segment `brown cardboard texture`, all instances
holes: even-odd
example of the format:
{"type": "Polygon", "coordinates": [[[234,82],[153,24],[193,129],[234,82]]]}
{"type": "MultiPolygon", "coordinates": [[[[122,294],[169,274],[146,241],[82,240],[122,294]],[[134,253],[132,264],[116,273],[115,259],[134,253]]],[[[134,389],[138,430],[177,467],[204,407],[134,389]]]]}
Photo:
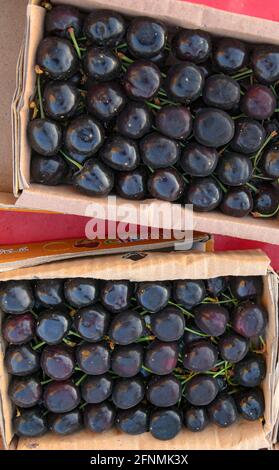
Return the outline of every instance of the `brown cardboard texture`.
{"type": "MultiPolygon", "coordinates": [[[[266,351],[267,374],[263,384],[266,406],[264,426],[261,421],[253,422],[246,422],[241,419],[231,427],[224,429],[211,425],[200,433],[192,433],[184,429],[175,439],[165,442],[156,440],[148,433],[137,436],[130,436],[114,430],[100,435],[85,431],[66,437],[59,437],[49,434],[39,438],[32,439],[20,438],[16,448],[21,450],[48,449],[89,449],[94,450],[115,449],[154,449],[174,450],[179,449],[257,449],[271,446],[273,431],[277,416],[273,400],[275,388],[275,371],[278,341],[278,312],[277,277],[269,269],[269,259],[260,250],[250,251],[215,253],[145,253],[145,257],[138,259],[124,255],[107,256],[107,257],[57,262],[35,267],[16,270],[0,274],[0,281],[15,279],[60,278],[73,277],[93,277],[101,279],[129,279],[133,281],[154,280],[165,280],[214,277],[222,275],[263,275],[264,285],[263,303],[267,309],[269,318],[266,334],[267,352],[266,351]]],[[[12,409],[7,392],[9,378],[3,367],[3,355],[5,346],[2,341],[0,356],[0,384],[3,434],[6,446],[10,448],[13,435],[11,425],[12,409]]]]}
{"type": "MultiPolygon", "coordinates": [[[[46,10],[39,6],[40,0],[31,0],[27,10],[27,23],[24,44],[24,48],[19,61],[17,89],[13,105],[14,145],[14,192],[18,197],[15,206],[85,215],[88,205],[98,203],[108,216],[107,198],[93,198],[80,194],[69,186],[48,187],[36,184],[30,184],[29,168],[30,164],[30,149],[26,135],[26,129],[29,118],[29,104],[34,94],[35,82],[36,77],[34,71],[36,49],[43,34],[43,24],[46,10]]],[[[68,3],[89,10],[106,7],[117,10],[129,16],[143,15],[152,16],[162,20],[171,25],[203,29],[217,35],[237,37],[252,42],[270,43],[279,44],[279,23],[270,21],[226,12],[177,0],[160,0],[136,2],[132,0],[63,0],[55,0],[54,4],[68,3]]],[[[215,211],[211,213],[194,213],[194,229],[244,238],[264,241],[275,244],[279,243],[279,226],[278,219],[269,220],[265,219],[248,217],[240,219],[230,217],[215,211]]],[[[168,228],[168,222],[156,220],[160,201],[147,199],[146,204],[150,226],[159,226],[168,228]]],[[[117,198],[118,207],[123,209],[126,204],[132,205],[138,212],[140,203],[117,198]]],[[[128,222],[139,222],[133,217],[129,216],[128,222]]],[[[119,213],[114,219],[121,220],[119,213]]]]}

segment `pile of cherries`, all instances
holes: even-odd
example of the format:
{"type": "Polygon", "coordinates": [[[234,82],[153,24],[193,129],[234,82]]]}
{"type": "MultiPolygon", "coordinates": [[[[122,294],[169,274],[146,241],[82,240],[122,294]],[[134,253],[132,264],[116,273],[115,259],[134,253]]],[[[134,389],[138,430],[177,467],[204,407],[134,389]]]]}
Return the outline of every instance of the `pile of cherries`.
{"type": "Polygon", "coordinates": [[[142,200],[150,197],[173,202],[192,204],[195,211],[210,211],[219,207],[222,212],[231,216],[242,217],[250,213],[258,217],[273,217],[279,211],[279,137],[278,105],[279,73],[279,48],[271,45],[250,45],[236,39],[212,37],[202,30],[170,29],[155,19],[141,17],[128,19],[115,12],[100,10],[85,14],[71,6],[54,6],[46,13],[45,36],[38,46],[36,59],[37,89],[35,98],[31,105],[33,115],[28,127],[29,140],[33,153],[31,164],[31,177],[33,182],[48,185],[71,184],[84,194],[103,197],[113,192],[125,199],[142,200]]]}
{"type": "Polygon", "coordinates": [[[42,435],[48,430],[60,435],[68,435],[84,427],[96,433],[103,432],[115,427],[125,433],[136,435],[149,431],[157,439],[166,440],[174,438],[184,426],[192,432],[202,431],[210,422],[225,428],[242,418],[252,421],[262,419],[264,412],[264,397],[260,385],[266,374],[264,333],[268,315],[261,303],[263,285],[260,277],[219,277],[205,280],[181,280],[132,283],[126,280],[102,281],[88,278],[57,279],[2,282],[0,286],[0,309],[5,313],[2,325],[2,333],[7,344],[5,355],[5,366],[10,375],[9,396],[14,406],[14,432],[19,436],[33,437],[42,435]]]}

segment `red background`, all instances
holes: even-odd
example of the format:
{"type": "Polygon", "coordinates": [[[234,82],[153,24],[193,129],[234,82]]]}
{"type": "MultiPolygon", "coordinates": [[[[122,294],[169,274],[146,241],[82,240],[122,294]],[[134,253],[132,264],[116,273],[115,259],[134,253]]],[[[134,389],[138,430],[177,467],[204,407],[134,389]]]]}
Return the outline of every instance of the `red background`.
{"type": "MultiPolygon", "coordinates": [[[[87,219],[83,217],[55,214],[49,214],[29,213],[10,211],[0,211],[0,244],[24,243],[28,242],[80,237],[84,237],[84,229],[87,219]]],[[[279,21],[279,15],[278,0],[192,0],[192,3],[202,4],[234,12],[241,13],[273,20],[279,21]]],[[[279,270],[279,251],[276,246],[262,243],[228,237],[215,236],[215,250],[222,250],[235,249],[262,248],[270,256],[274,268],[279,270]]]]}

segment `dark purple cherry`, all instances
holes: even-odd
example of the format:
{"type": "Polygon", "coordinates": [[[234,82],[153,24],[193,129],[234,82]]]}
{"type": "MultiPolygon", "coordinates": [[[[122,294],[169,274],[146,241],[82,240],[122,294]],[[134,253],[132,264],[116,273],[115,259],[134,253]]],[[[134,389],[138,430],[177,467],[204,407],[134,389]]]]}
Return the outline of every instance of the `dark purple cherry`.
{"type": "Polygon", "coordinates": [[[270,118],[273,114],[276,108],[276,98],[273,92],[266,86],[257,84],[250,86],[241,100],[241,108],[242,112],[251,118],[262,121],[270,118]]]}
{"type": "Polygon", "coordinates": [[[232,320],[232,326],[235,331],[244,337],[249,338],[261,335],[264,331],[267,321],[267,313],[263,306],[252,301],[247,300],[247,301],[240,303],[234,312],[232,320]]]}
{"type": "Polygon", "coordinates": [[[207,405],[213,401],[216,397],[219,391],[218,382],[214,377],[207,375],[199,374],[189,380],[186,384],[185,396],[189,403],[196,406],[203,406],[207,405]]]}
{"type": "Polygon", "coordinates": [[[34,406],[41,400],[42,392],[42,387],[40,381],[35,377],[29,376],[31,377],[24,377],[20,378],[16,377],[13,377],[9,385],[8,393],[9,397],[13,403],[17,406],[21,408],[29,408],[34,406]]]}
{"type": "Polygon", "coordinates": [[[213,55],[213,59],[217,68],[223,72],[228,73],[232,73],[236,72],[246,66],[248,59],[248,49],[245,43],[237,39],[229,38],[221,38],[218,42],[214,50],[213,55]]]}
{"type": "Polygon", "coordinates": [[[254,212],[265,215],[270,215],[274,213],[277,209],[279,204],[279,196],[278,189],[271,185],[266,185],[259,187],[257,194],[253,195],[254,203],[254,212]]]}
{"type": "Polygon", "coordinates": [[[146,310],[150,312],[157,312],[162,309],[167,305],[171,295],[171,284],[167,282],[155,281],[150,282],[142,282],[137,285],[136,294],[136,298],[138,303],[146,310]]]}
{"type": "Polygon", "coordinates": [[[67,148],[70,152],[74,152],[88,156],[92,156],[99,150],[103,143],[104,139],[104,132],[102,127],[95,119],[87,115],[83,115],[76,118],[70,122],[66,130],[65,135],[65,144],[67,148]]]}
{"type": "Polygon", "coordinates": [[[233,424],[237,419],[237,411],[235,402],[232,396],[226,394],[222,394],[215,399],[207,408],[208,414],[211,421],[221,427],[227,427],[233,424]]]}
{"type": "Polygon", "coordinates": [[[265,408],[265,404],[264,397],[262,390],[258,388],[254,389],[241,391],[235,395],[235,400],[238,411],[244,419],[251,421],[256,421],[263,417],[265,408]]]}
{"type": "Polygon", "coordinates": [[[129,50],[133,56],[137,57],[148,58],[153,57],[160,53],[164,48],[166,44],[167,38],[167,29],[165,25],[160,22],[155,20],[151,18],[143,17],[132,19],[128,28],[127,33],[127,42],[129,50]]]}
{"type": "Polygon", "coordinates": [[[146,391],[146,397],[149,402],[153,405],[157,407],[167,407],[175,405],[179,401],[181,397],[181,385],[179,380],[173,375],[169,375],[167,376],[153,376],[148,383],[146,391]]]}
{"type": "Polygon", "coordinates": [[[191,113],[188,108],[184,106],[179,106],[171,105],[166,107],[162,107],[156,114],[156,126],[160,132],[170,138],[174,139],[183,140],[187,138],[191,134],[192,128],[192,117],[191,113]]]}
{"type": "Polygon", "coordinates": [[[37,352],[33,350],[30,346],[26,344],[27,345],[11,345],[6,349],[5,356],[5,365],[8,373],[12,375],[19,376],[25,376],[30,375],[38,371],[40,366],[39,361],[39,356],[37,352]]]}
{"type": "Polygon", "coordinates": [[[151,328],[152,332],[159,340],[167,342],[178,341],[182,337],[184,333],[185,323],[184,316],[178,308],[172,306],[168,306],[163,309],[151,315],[151,328]]]}
{"type": "Polygon", "coordinates": [[[46,113],[51,119],[58,120],[64,120],[69,118],[73,116],[77,109],[79,102],[79,93],[77,89],[74,85],[64,82],[50,81],[46,86],[44,90],[43,97],[44,108],[46,113]]]}
{"type": "Polygon", "coordinates": [[[148,190],[152,197],[166,201],[173,202],[179,199],[182,195],[184,191],[185,185],[184,179],[181,175],[176,169],[171,167],[172,168],[162,168],[158,169],[152,173],[149,177],[148,182],[148,190]]]}
{"type": "Polygon", "coordinates": [[[84,165],[83,168],[74,175],[73,182],[74,186],[81,192],[86,194],[90,196],[103,197],[108,195],[111,191],[114,185],[114,175],[111,169],[107,167],[101,162],[94,158],[90,158],[84,165]]]}
{"type": "Polygon", "coordinates": [[[194,64],[189,62],[173,65],[168,71],[166,80],[165,85],[166,90],[170,98],[178,102],[185,103],[189,103],[197,99],[201,95],[204,84],[204,76],[199,67],[194,64]]]}
{"type": "Polygon", "coordinates": [[[247,154],[252,154],[257,152],[260,148],[265,140],[266,132],[263,126],[258,121],[247,118],[241,118],[236,120],[235,127],[235,134],[233,139],[230,145],[233,150],[240,153],[247,154]]]}
{"type": "Polygon", "coordinates": [[[84,32],[85,36],[89,39],[89,41],[100,46],[106,46],[110,47],[117,46],[121,41],[124,37],[126,29],[126,25],[124,19],[121,15],[114,11],[106,10],[95,10],[87,16],[85,21],[84,28],[84,32]]]}
{"type": "Polygon", "coordinates": [[[244,155],[232,152],[226,152],[219,160],[217,169],[217,173],[221,181],[225,184],[229,186],[240,186],[248,182],[251,178],[253,170],[253,167],[250,159],[244,155]]]}
{"type": "Polygon", "coordinates": [[[191,408],[187,408],[184,412],[184,423],[186,427],[186,428],[192,432],[198,432],[203,430],[209,423],[208,417],[206,411],[206,409],[202,407],[189,407],[191,408]]]}
{"type": "Polygon", "coordinates": [[[206,147],[197,143],[190,143],[184,149],[180,160],[180,164],[185,173],[197,177],[203,177],[208,176],[215,170],[218,160],[219,156],[217,150],[212,148],[206,147]]]}
{"type": "Polygon", "coordinates": [[[217,362],[218,352],[215,346],[208,341],[204,339],[200,339],[185,346],[183,354],[183,364],[185,368],[191,371],[196,372],[205,372],[213,368],[217,362]]]}
{"type": "Polygon", "coordinates": [[[140,314],[134,311],[130,310],[126,310],[115,315],[111,323],[109,331],[109,335],[112,341],[120,345],[127,345],[137,341],[144,333],[144,324],[143,319],[140,314]]]}
{"type": "Polygon", "coordinates": [[[265,360],[263,356],[258,354],[250,354],[241,361],[236,364],[234,368],[234,380],[240,385],[244,387],[256,387],[260,385],[266,374],[266,367],[265,360]]]}
{"type": "Polygon", "coordinates": [[[169,53],[167,49],[163,49],[156,55],[151,57],[150,56],[148,60],[152,62],[158,66],[159,67],[164,67],[169,56],[169,53]]]}
{"type": "Polygon", "coordinates": [[[42,352],[41,357],[41,367],[45,374],[52,379],[57,381],[61,381],[69,379],[72,375],[74,371],[75,363],[73,351],[70,348],[63,344],[57,345],[50,345],[45,347],[42,352]]]}
{"type": "Polygon", "coordinates": [[[99,155],[103,162],[111,168],[115,170],[122,171],[132,171],[139,165],[140,161],[140,155],[137,143],[134,141],[120,135],[116,135],[109,140],[108,140],[102,148],[99,155]]]}
{"type": "Polygon", "coordinates": [[[115,408],[110,402],[106,401],[99,404],[89,405],[85,407],[84,412],[84,423],[86,428],[95,433],[101,433],[107,431],[113,427],[115,418],[115,408]]]}
{"type": "Polygon", "coordinates": [[[61,37],[69,37],[69,33],[68,29],[73,28],[75,34],[78,38],[82,32],[83,20],[83,16],[81,12],[76,8],[72,6],[66,5],[58,5],[52,7],[47,13],[45,19],[45,31],[47,35],[53,35],[61,37]]]}
{"type": "Polygon", "coordinates": [[[157,93],[160,87],[161,83],[161,74],[159,68],[155,64],[150,61],[144,60],[138,60],[129,66],[123,80],[123,85],[126,93],[131,99],[140,100],[138,101],[152,100],[157,93]]]}
{"type": "Polygon", "coordinates": [[[63,280],[59,279],[41,279],[36,281],[34,285],[34,289],[35,295],[38,301],[43,305],[49,307],[55,307],[60,306],[64,302],[63,287],[63,280]]]}
{"type": "Polygon", "coordinates": [[[43,411],[38,407],[27,409],[22,409],[18,415],[13,418],[13,428],[16,435],[20,437],[25,437],[32,438],[41,436],[47,432],[47,426],[46,417],[43,416],[43,411]]]}
{"type": "Polygon", "coordinates": [[[140,372],[142,366],[143,360],[143,349],[141,345],[137,344],[133,344],[125,346],[119,346],[114,349],[112,354],[111,363],[111,368],[118,376],[123,377],[132,377],[136,375],[140,372]]]}
{"type": "Polygon", "coordinates": [[[263,282],[261,276],[232,276],[230,279],[230,287],[234,296],[239,300],[253,299],[257,297],[262,295],[263,291],[263,282]]]}
{"type": "Polygon", "coordinates": [[[218,346],[220,354],[223,360],[232,363],[236,363],[240,361],[245,357],[248,352],[249,348],[249,343],[247,339],[233,332],[225,335],[221,337],[218,346]]]}
{"type": "Polygon", "coordinates": [[[115,185],[115,189],[118,195],[126,199],[139,200],[145,199],[147,195],[147,173],[144,167],[140,167],[130,172],[118,173],[115,185]]]}
{"type": "Polygon", "coordinates": [[[189,345],[189,344],[204,338],[208,336],[200,330],[193,321],[187,321],[185,331],[183,338],[183,341],[184,345],[189,345]]]}
{"type": "Polygon", "coordinates": [[[47,415],[48,422],[48,426],[50,431],[61,436],[66,436],[74,433],[82,429],[83,425],[82,415],[80,409],[76,409],[69,412],[57,414],[55,413],[51,413],[47,415]]]}
{"type": "Polygon", "coordinates": [[[220,305],[213,303],[208,303],[201,305],[197,306],[194,311],[194,320],[196,324],[203,332],[212,336],[220,336],[224,333],[229,320],[229,314],[228,310],[224,307],[220,305]]]}
{"type": "Polygon", "coordinates": [[[75,328],[78,334],[84,339],[89,342],[96,342],[102,339],[106,333],[110,319],[110,314],[105,310],[101,304],[97,304],[85,307],[78,310],[74,318],[74,322],[75,328]]]}
{"type": "Polygon", "coordinates": [[[28,281],[10,281],[6,282],[0,282],[0,307],[3,312],[13,314],[20,314],[24,313],[33,308],[35,302],[34,299],[31,283],[28,281]]]}
{"type": "Polygon", "coordinates": [[[153,132],[144,137],[140,142],[141,157],[144,163],[148,166],[155,169],[169,167],[176,164],[180,156],[180,146],[176,141],[156,132],[153,132]]]}
{"type": "Polygon", "coordinates": [[[28,133],[28,137],[31,148],[40,155],[47,156],[55,156],[59,150],[61,146],[62,142],[62,133],[61,128],[59,124],[48,119],[43,119],[39,118],[33,120],[29,122],[27,131],[28,133]]]}
{"type": "Polygon", "coordinates": [[[205,286],[203,280],[179,280],[174,282],[173,287],[173,295],[176,302],[182,305],[187,308],[191,308],[198,304],[202,302],[206,295],[205,286]]]}
{"type": "Polygon", "coordinates": [[[145,394],[145,390],[143,381],[138,377],[134,377],[130,378],[121,379],[117,380],[113,388],[112,395],[112,400],[116,407],[122,409],[129,409],[139,404],[143,399],[145,394]]]}
{"type": "Polygon", "coordinates": [[[232,139],[234,137],[235,125],[233,120],[229,114],[222,110],[213,108],[203,108],[197,113],[194,124],[194,136],[199,143],[206,146],[211,147],[220,147],[225,145],[229,143],[232,139]]]}
{"type": "Polygon", "coordinates": [[[60,343],[67,334],[71,326],[72,321],[70,316],[66,313],[57,309],[49,309],[51,310],[46,310],[40,314],[37,324],[36,333],[39,338],[49,344],[56,344],[60,343]]]}
{"type": "Polygon", "coordinates": [[[30,170],[32,182],[45,185],[54,186],[62,183],[65,181],[69,168],[62,156],[58,155],[51,156],[47,157],[38,154],[31,157],[31,165],[30,170]]]}
{"type": "Polygon", "coordinates": [[[111,312],[116,313],[125,310],[130,306],[133,289],[133,285],[129,281],[121,280],[114,280],[110,281],[106,281],[102,284],[100,295],[100,299],[105,308],[111,312]]]}
{"type": "Polygon", "coordinates": [[[117,117],[116,124],[118,132],[126,137],[133,139],[139,139],[149,132],[151,128],[153,118],[151,112],[147,106],[144,103],[129,101],[121,113],[117,117]]]}
{"type": "Polygon", "coordinates": [[[269,177],[273,179],[277,179],[279,176],[279,147],[278,143],[274,143],[267,149],[261,157],[260,163],[262,168],[263,168],[264,173],[269,177]]]}
{"type": "Polygon", "coordinates": [[[172,51],[177,58],[183,61],[189,61],[193,62],[197,64],[204,62],[208,59],[211,53],[211,48],[212,48],[210,35],[207,32],[196,29],[195,30],[187,29],[182,29],[175,35],[172,41],[172,51]]]}
{"type": "Polygon", "coordinates": [[[86,374],[93,375],[101,375],[105,373],[109,370],[110,366],[110,350],[107,344],[104,342],[92,343],[84,342],[78,346],[76,352],[76,359],[79,366],[86,374]]]}
{"type": "Polygon", "coordinates": [[[113,380],[108,373],[103,375],[93,376],[88,376],[81,384],[81,395],[85,402],[92,404],[97,404],[102,402],[109,398],[112,392],[113,386],[113,380]]]}
{"type": "Polygon", "coordinates": [[[203,91],[203,99],[206,104],[210,106],[226,110],[231,110],[238,106],[240,99],[240,86],[238,82],[232,78],[228,76],[221,74],[212,75],[206,79],[205,84],[203,91]]]}
{"type": "Polygon", "coordinates": [[[76,308],[79,308],[94,304],[98,300],[99,292],[99,285],[97,280],[89,278],[73,278],[67,280],[64,284],[64,293],[66,301],[72,306],[76,308]]]}
{"type": "Polygon", "coordinates": [[[18,344],[22,344],[27,343],[33,338],[35,334],[36,324],[34,316],[30,313],[25,313],[20,315],[11,315],[3,319],[2,327],[2,331],[3,337],[8,343],[18,344]]]}
{"type": "Polygon", "coordinates": [[[167,375],[171,373],[175,368],[177,363],[179,350],[178,349],[178,342],[167,343],[161,342],[155,339],[148,347],[146,351],[145,360],[145,366],[150,369],[153,374],[160,375],[167,375]]]}
{"type": "Polygon", "coordinates": [[[57,413],[64,413],[69,412],[73,410],[79,405],[80,401],[80,395],[78,387],[70,380],[65,380],[67,381],[52,382],[46,385],[44,392],[44,402],[45,406],[50,412],[57,413]]]}
{"type": "Polygon", "coordinates": [[[69,40],[53,36],[48,36],[41,40],[38,46],[36,56],[36,63],[49,78],[56,80],[63,80],[69,78],[77,72],[79,64],[77,55],[74,48],[69,40]]]}
{"type": "Polygon", "coordinates": [[[222,202],[220,205],[220,209],[224,214],[236,217],[244,217],[252,211],[253,207],[253,199],[251,193],[248,188],[242,187],[234,187],[236,188],[231,188],[228,192],[224,194],[222,202]]]}
{"type": "Polygon", "coordinates": [[[223,195],[221,188],[217,181],[211,177],[206,177],[202,178],[198,178],[192,181],[188,187],[185,198],[185,204],[192,204],[195,211],[202,212],[206,212],[211,211],[218,207],[222,201],[223,195]]]}
{"type": "Polygon", "coordinates": [[[217,277],[213,278],[210,278],[206,280],[205,279],[206,288],[210,295],[211,295],[215,297],[224,292],[228,285],[228,282],[226,277],[217,277]]]}
{"type": "Polygon", "coordinates": [[[142,405],[137,405],[139,406],[126,410],[118,410],[115,423],[117,428],[123,432],[132,435],[138,435],[148,431],[149,427],[149,411],[147,407],[142,405]]]}
{"type": "Polygon", "coordinates": [[[251,59],[251,63],[256,79],[260,82],[266,84],[271,84],[279,80],[279,50],[278,46],[268,45],[257,45],[254,49],[251,59]]]}
{"type": "Polygon", "coordinates": [[[181,431],[182,427],[182,418],[181,413],[178,409],[174,408],[169,408],[165,409],[156,409],[151,413],[150,420],[150,431],[153,437],[160,440],[171,440],[181,431]]]}
{"type": "Polygon", "coordinates": [[[121,69],[121,63],[118,57],[111,50],[103,48],[95,47],[90,47],[87,51],[83,60],[84,66],[84,70],[86,74],[90,79],[98,81],[108,81],[117,78],[120,73],[121,69]]]}
{"type": "Polygon", "coordinates": [[[126,99],[123,90],[120,85],[116,82],[103,82],[101,83],[95,83],[91,84],[88,90],[87,97],[87,103],[88,111],[94,116],[102,121],[108,121],[114,118],[121,112],[125,105],[126,99]]]}

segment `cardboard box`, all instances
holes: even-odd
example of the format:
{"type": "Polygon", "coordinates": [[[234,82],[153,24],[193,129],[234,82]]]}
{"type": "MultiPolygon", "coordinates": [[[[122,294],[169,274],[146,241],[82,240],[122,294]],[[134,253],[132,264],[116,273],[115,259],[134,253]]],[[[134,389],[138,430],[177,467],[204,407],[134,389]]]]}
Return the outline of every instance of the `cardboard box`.
{"type": "Polygon", "coordinates": [[[185,429],[172,441],[158,441],[148,433],[137,436],[126,435],[115,430],[98,435],[85,430],[70,436],[60,437],[50,434],[34,439],[21,438],[17,441],[13,440],[11,421],[13,411],[7,392],[9,378],[3,366],[3,360],[5,345],[1,341],[0,358],[0,372],[1,420],[3,440],[7,448],[16,448],[22,450],[49,449],[81,449],[102,450],[106,449],[117,450],[131,449],[135,450],[156,449],[172,450],[181,449],[189,450],[194,449],[249,449],[253,450],[270,447],[274,440],[274,428],[277,416],[276,405],[274,401],[276,382],[275,372],[278,348],[278,288],[277,277],[269,268],[269,259],[260,250],[250,251],[215,253],[146,253],[145,257],[130,257],[120,255],[56,262],[41,266],[16,270],[0,274],[0,281],[16,279],[84,277],[94,277],[100,279],[128,279],[132,281],[187,279],[203,279],[223,275],[263,275],[264,289],[262,301],[268,312],[268,323],[266,331],[266,352],[267,374],[263,384],[266,405],[264,421],[250,422],[239,419],[232,427],[222,429],[212,424],[200,433],[191,433],[185,429]]]}
{"type": "MultiPolygon", "coordinates": [[[[6,67],[1,68],[3,86],[5,87],[5,95],[9,96],[16,76],[17,81],[13,104],[14,180],[12,185],[12,166],[10,124],[8,118],[7,105],[0,110],[3,126],[3,139],[4,145],[1,149],[0,196],[0,203],[8,207],[14,204],[18,207],[54,211],[80,215],[84,215],[88,204],[102,203],[107,218],[109,217],[106,199],[97,199],[82,195],[69,186],[49,187],[29,183],[29,172],[30,150],[26,137],[26,129],[29,112],[28,106],[34,92],[35,76],[34,70],[36,49],[43,32],[42,24],[44,20],[45,10],[39,6],[40,0],[30,0],[27,12],[27,18],[24,35],[23,30],[26,0],[9,0],[3,7],[8,13],[1,15],[1,33],[6,40],[2,40],[3,47],[2,56],[4,55],[6,67]],[[20,36],[24,36],[23,47],[20,53],[17,72],[15,76],[15,57],[20,47],[20,36]],[[5,48],[8,41],[10,48],[5,48]],[[15,196],[11,194],[13,187],[15,196]]],[[[176,0],[147,0],[140,2],[129,0],[57,0],[53,3],[68,3],[88,9],[109,7],[131,16],[140,15],[152,16],[168,23],[186,27],[201,28],[217,35],[238,37],[251,42],[272,43],[279,44],[279,24],[271,21],[227,12],[176,0]]],[[[277,219],[260,219],[249,217],[242,219],[232,218],[218,212],[211,213],[194,213],[194,229],[197,230],[278,244],[279,240],[279,224],[277,219]]],[[[157,216],[158,200],[149,200],[148,217],[150,226],[158,226],[157,216]]],[[[128,202],[117,197],[117,204],[121,207],[128,202]]],[[[133,202],[134,206],[138,209],[139,203],[133,202]]],[[[130,223],[138,223],[134,218],[130,223]]]]}

